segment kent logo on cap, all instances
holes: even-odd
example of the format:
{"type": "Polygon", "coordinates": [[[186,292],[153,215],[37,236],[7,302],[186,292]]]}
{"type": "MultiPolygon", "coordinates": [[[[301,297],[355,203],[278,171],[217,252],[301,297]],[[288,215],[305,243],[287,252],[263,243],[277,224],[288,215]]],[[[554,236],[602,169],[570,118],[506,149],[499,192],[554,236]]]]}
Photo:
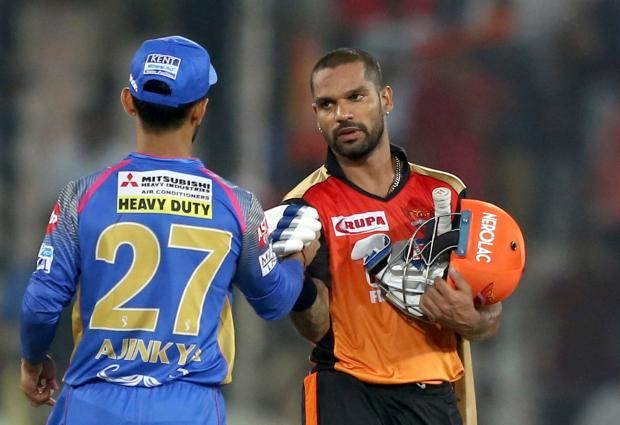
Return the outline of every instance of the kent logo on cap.
{"type": "Polygon", "coordinates": [[[145,102],[173,107],[197,101],[206,95],[211,85],[217,83],[217,74],[211,63],[209,54],[202,46],[186,38],[179,36],[169,36],[145,41],[137,51],[132,59],[129,79],[131,92],[134,97],[145,102]],[[149,80],[157,80],[167,85],[170,89],[169,94],[144,89],[149,80]]]}

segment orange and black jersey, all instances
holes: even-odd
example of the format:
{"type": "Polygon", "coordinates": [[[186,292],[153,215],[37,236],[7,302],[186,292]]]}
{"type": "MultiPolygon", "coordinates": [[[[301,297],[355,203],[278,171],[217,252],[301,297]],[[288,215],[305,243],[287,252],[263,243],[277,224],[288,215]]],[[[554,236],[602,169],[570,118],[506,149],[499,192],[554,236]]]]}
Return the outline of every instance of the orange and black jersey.
{"type": "Polygon", "coordinates": [[[396,155],[407,166],[403,167],[400,185],[385,198],[370,194],[347,180],[333,153],[329,150],[326,164],[314,172],[286,195],[285,201],[292,203],[302,202],[313,206],[319,213],[323,228],[321,249],[306,273],[322,280],[330,289],[330,312],[331,326],[327,335],[315,346],[311,358],[318,368],[331,368],[348,373],[365,382],[388,384],[415,382],[435,383],[458,380],[463,374],[463,367],[457,353],[455,333],[451,330],[407,318],[385,301],[379,288],[370,283],[361,261],[350,260],[351,250],[357,241],[374,233],[386,233],[394,241],[408,239],[420,223],[434,216],[433,189],[440,187],[450,188],[452,195],[451,210],[456,210],[459,197],[464,195],[465,187],[461,180],[450,174],[409,163],[403,150],[391,145],[392,155],[396,155]]]}

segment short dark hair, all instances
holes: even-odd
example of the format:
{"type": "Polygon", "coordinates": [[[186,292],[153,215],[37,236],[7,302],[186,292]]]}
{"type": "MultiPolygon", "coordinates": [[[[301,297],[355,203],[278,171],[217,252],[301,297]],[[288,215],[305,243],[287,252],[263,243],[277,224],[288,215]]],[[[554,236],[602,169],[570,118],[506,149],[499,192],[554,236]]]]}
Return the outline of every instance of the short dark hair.
{"type": "MultiPolygon", "coordinates": [[[[146,132],[159,133],[180,128],[183,123],[188,117],[193,106],[204,98],[199,99],[196,101],[174,107],[146,102],[138,99],[132,95],[132,96],[137,113],[146,132]]],[[[150,80],[145,85],[145,90],[163,94],[170,94],[170,87],[164,82],[157,80],[150,80]]]]}
{"type": "Polygon", "coordinates": [[[379,90],[383,87],[383,75],[381,67],[378,61],[369,53],[363,50],[356,48],[339,48],[329,52],[316,63],[312,70],[310,78],[310,88],[312,93],[314,93],[313,81],[315,74],[324,69],[329,68],[334,68],[340,65],[358,62],[363,62],[365,70],[365,78],[374,83],[379,90]]]}

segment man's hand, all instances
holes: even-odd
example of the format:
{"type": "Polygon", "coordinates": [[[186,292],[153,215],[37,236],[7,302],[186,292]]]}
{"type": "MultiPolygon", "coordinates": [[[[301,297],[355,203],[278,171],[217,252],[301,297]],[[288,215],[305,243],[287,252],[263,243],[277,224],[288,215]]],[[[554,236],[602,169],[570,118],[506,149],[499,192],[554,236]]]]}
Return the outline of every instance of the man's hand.
{"type": "Polygon", "coordinates": [[[55,363],[50,356],[46,356],[42,363],[32,365],[22,357],[21,364],[21,382],[20,387],[30,402],[34,406],[39,406],[43,405],[54,406],[56,402],[52,395],[59,389],[59,385],[56,379],[56,368],[55,363]]]}
{"type": "Polygon", "coordinates": [[[471,287],[458,272],[450,267],[449,272],[457,288],[452,288],[444,279],[436,278],[433,285],[428,288],[422,297],[421,304],[421,309],[428,319],[441,325],[452,329],[464,337],[471,340],[488,338],[498,331],[502,308],[501,303],[484,306],[477,309],[474,304],[471,287]]]}
{"type": "Polygon", "coordinates": [[[300,252],[294,253],[282,258],[284,259],[291,258],[296,259],[303,264],[304,268],[308,266],[313,260],[320,247],[319,237],[319,233],[316,233],[315,239],[308,243],[300,252]]]}
{"type": "Polygon", "coordinates": [[[265,211],[265,215],[267,222],[269,233],[272,239],[272,244],[273,250],[278,257],[285,257],[291,254],[300,252],[317,238],[317,234],[321,229],[321,224],[318,213],[314,208],[304,205],[296,205],[280,205],[265,211]]]}

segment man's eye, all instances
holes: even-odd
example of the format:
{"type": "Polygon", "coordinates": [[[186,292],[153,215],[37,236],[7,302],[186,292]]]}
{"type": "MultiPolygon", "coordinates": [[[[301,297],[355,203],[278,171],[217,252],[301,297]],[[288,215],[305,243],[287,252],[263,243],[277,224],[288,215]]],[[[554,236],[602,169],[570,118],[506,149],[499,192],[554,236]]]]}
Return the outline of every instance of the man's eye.
{"type": "Polygon", "coordinates": [[[355,94],[351,96],[350,99],[357,102],[362,100],[365,97],[361,94],[355,94]]]}

